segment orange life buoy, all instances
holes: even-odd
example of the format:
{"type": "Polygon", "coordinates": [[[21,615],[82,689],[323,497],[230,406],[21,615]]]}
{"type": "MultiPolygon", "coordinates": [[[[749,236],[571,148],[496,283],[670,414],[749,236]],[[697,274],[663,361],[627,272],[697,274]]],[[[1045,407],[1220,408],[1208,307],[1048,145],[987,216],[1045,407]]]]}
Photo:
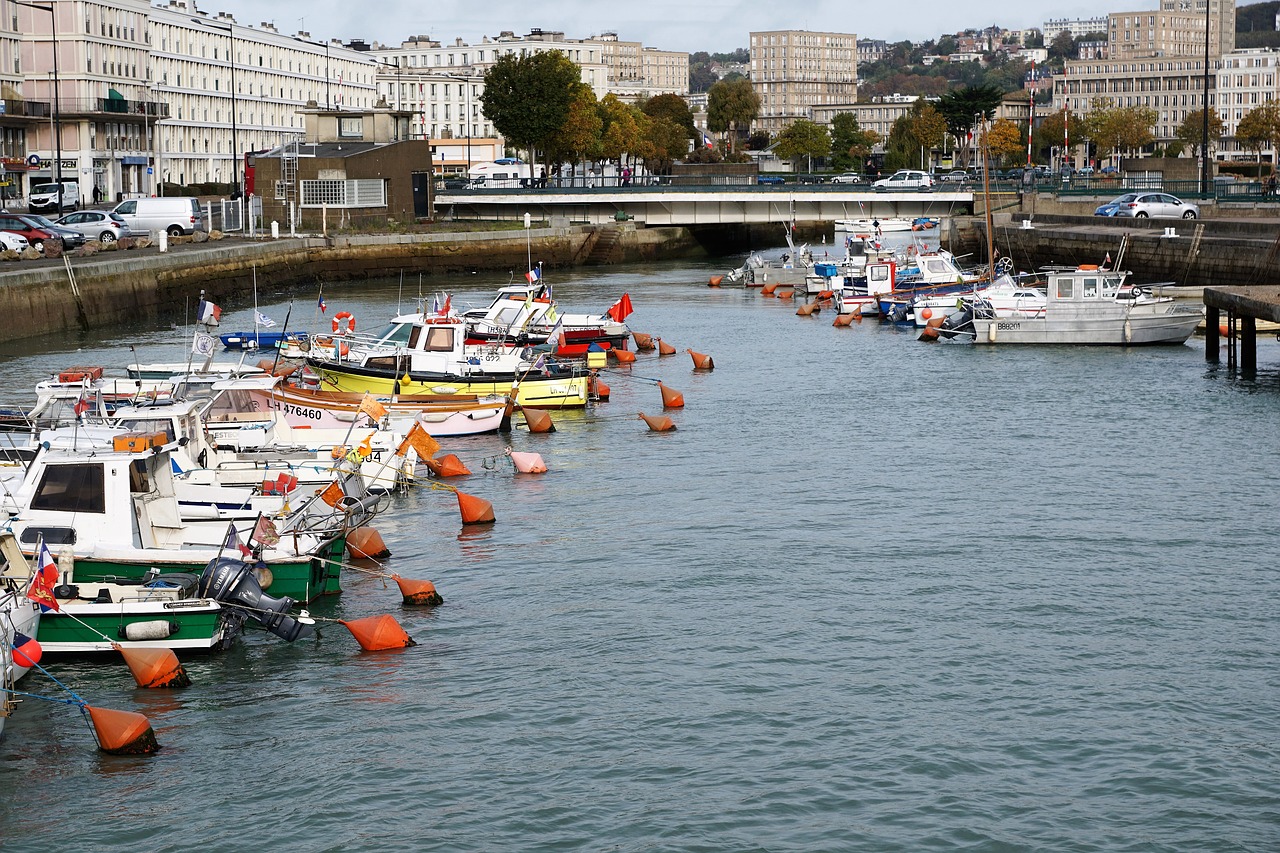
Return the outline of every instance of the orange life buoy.
{"type": "Polygon", "coordinates": [[[332,330],[334,334],[344,335],[355,331],[356,327],[356,321],[354,316],[350,312],[345,311],[335,314],[332,320],[332,330]],[[344,323],[344,320],[349,322],[344,323]]]}

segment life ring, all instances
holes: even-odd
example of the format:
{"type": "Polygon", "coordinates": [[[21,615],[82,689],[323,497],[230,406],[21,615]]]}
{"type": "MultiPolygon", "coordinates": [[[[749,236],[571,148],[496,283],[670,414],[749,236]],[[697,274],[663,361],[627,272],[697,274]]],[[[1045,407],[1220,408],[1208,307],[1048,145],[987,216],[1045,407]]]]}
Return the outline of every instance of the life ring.
{"type": "Polygon", "coordinates": [[[349,312],[343,311],[334,315],[332,322],[332,330],[334,334],[344,335],[355,331],[356,327],[356,318],[349,312]],[[344,320],[349,322],[343,323],[344,320]]]}

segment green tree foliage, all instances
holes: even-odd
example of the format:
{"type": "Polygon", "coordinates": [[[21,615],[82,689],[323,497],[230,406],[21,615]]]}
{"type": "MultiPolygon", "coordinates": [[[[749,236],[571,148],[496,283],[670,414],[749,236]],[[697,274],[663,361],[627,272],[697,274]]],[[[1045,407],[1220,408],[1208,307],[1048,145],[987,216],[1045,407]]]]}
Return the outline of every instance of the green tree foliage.
{"type": "Polygon", "coordinates": [[[1048,46],[1048,55],[1050,59],[1059,63],[1077,58],[1078,53],[1076,39],[1068,32],[1064,31],[1054,38],[1048,46]]]}
{"type": "Polygon", "coordinates": [[[861,129],[855,115],[850,113],[839,113],[832,119],[832,133],[831,164],[834,169],[842,171],[859,168],[863,163],[875,145],[881,141],[879,135],[874,131],[861,129]]]}
{"type": "Polygon", "coordinates": [[[1271,1],[1247,5],[1238,5],[1236,9],[1236,48],[1280,47],[1280,34],[1275,28],[1276,15],[1280,10],[1280,2],[1271,1]]]}
{"type": "Polygon", "coordinates": [[[1156,110],[1150,107],[1134,106],[1130,107],[1108,107],[1092,112],[1084,122],[1084,138],[1091,138],[1097,143],[1099,156],[1134,152],[1154,142],[1154,126],[1158,117],[1156,110]]]}
{"type": "Polygon", "coordinates": [[[763,151],[767,149],[772,142],[770,134],[764,131],[753,131],[747,142],[747,149],[754,151],[763,151]]]}
{"type": "Polygon", "coordinates": [[[1267,101],[1245,114],[1238,124],[1235,137],[1242,145],[1260,155],[1261,150],[1269,144],[1275,150],[1280,150],[1280,104],[1269,98],[1267,101]]]}
{"type": "Polygon", "coordinates": [[[1004,95],[1003,90],[995,86],[983,85],[981,86],[969,86],[948,92],[942,96],[938,109],[945,120],[948,130],[956,140],[957,153],[962,161],[967,156],[969,137],[979,117],[990,120],[1004,95]]]}
{"type": "Polygon", "coordinates": [[[691,93],[700,93],[707,92],[718,79],[711,69],[712,60],[709,53],[705,51],[701,51],[690,54],[690,64],[689,89],[691,93]]]}
{"type": "Polygon", "coordinates": [[[578,83],[565,123],[547,148],[548,159],[552,162],[571,161],[577,163],[601,157],[601,137],[603,125],[594,92],[590,86],[578,83]]]}
{"type": "Polygon", "coordinates": [[[708,97],[708,129],[716,133],[730,132],[730,152],[736,150],[736,135],[748,133],[751,122],[759,115],[760,101],[748,80],[741,79],[733,81],[721,81],[711,87],[708,97]]]}
{"type": "MultiPolygon", "coordinates": [[[[1189,112],[1175,131],[1175,136],[1189,147],[1196,156],[1204,153],[1202,149],[1204,133],[1204,113],[1200,108],[1189,112]]],[[[1217,147],[1225,130],[1225,125],[1216,109],[1211,109],[1208,114],[1208,148],[1211,152],[1217,147]]]]}
{"type": "Polygon", "coordinates": [[[794,161],[820,159],[830,153],[831,141],[828,129],[807,119],[797,119],[780,133],[774,151],[779,158],[794,161]]]}
{"type": "Polygon", "coordinates": [[[599,103],[599,114],[602,122],[601,145],[601,157],[621,163],[625,155],[636,151],[640,146],[642,138],[639,122],[637,116],[642,114],[637,108],[621,101],[614,94],[609,93],[599,103]]]}
{"type": "Polygon", "coordinates": [[[666,118],[678,127],[683,128],[687,139],[692,140],[698,139],[700,135],[695,125],[693,116],[685,99],[677,95],[671,94],[663,94],[647,99],[641,104],[641,108],[644,113],[652,118],[666,118]]]}
{"type": "Polygon", "coordinates": [[[536,162],[533,153],[537,148],[546,147],[564,126],[580,80],[580,68],[559,52],[547,51],[524,56],[504,55],[486,72],[481,100],[484,112],[496,128],[510,143],[530,151],[530,162],[536,162]]]}
{"type": "Polygon", "coordinates": [[[643,130],[646,142],[643,157],[647,169],[654,174],[668,174],[674,161],[686,157],[689,151],[689,138],[685,129],[666,116],[651,117],[646,115],[643,130]]]}
{"type": "Polygon", "coordinates": [[[912,111],[911,136],[922,150],[920,168],[925,170],[927,152],[942,145],[947,132],[947,122],[940,112],[934,105],[919,99],[912,111]]]}

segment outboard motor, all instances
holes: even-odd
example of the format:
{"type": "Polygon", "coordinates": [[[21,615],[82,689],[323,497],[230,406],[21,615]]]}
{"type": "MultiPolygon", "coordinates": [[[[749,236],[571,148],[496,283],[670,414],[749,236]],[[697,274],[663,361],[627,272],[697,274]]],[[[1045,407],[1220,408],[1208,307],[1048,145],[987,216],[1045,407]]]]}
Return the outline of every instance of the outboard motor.
{"type": "Polygon", "coordinates": [[[938,330],[939,334],[944,338],[951,339],[960,334],[974,334],[973,324],[974,314],[972,306],[966,302],[965,308],[947,315],[938,330]]]}
{"type": "Polygon", "coordinates": [[[252,564],[237,559],[220,558],[210,561],[201,575],[197,589],[199,595],[212,598],[256,622],[268,631],[289,642],[314,634],[314,625],[287,613],[297,603],[289,597],[275,598],[264,593],[254,575],[252,564]]]}

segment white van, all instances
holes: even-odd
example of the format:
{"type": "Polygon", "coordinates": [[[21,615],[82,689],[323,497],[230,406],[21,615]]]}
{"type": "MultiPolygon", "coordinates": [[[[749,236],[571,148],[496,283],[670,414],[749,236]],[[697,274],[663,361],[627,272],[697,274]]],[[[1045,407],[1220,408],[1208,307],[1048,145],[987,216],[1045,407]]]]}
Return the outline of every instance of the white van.
{"type": "Polygon", "coordinates": [[[505,158],[497,161],[475,164],[468,170],[468,177],[472,187],[493,188],[515,188],[528,183],[531,176],[530,166],[510,158],[505,158]]]}
{"type": "Polygon", "coordinates": [[[28,201],[28,209],[30,213],[58,212],[75,211],[79,209],[80,200],[78,181],[63,181],[59,183],[49,182],[32,185],[28,201]],[[61,201],[59,197],[59,190],[61,190],[61,201]]]}
{"type": "Polygon", "coordinates": [[[191,197],[148,197],[122,201],[111,211],[124,220],[133,234],[145,234],[149,232],[166,231],[170,236],[189,235],[197,230],[207,231],[204,215],[198,199],[191,197]]]}

